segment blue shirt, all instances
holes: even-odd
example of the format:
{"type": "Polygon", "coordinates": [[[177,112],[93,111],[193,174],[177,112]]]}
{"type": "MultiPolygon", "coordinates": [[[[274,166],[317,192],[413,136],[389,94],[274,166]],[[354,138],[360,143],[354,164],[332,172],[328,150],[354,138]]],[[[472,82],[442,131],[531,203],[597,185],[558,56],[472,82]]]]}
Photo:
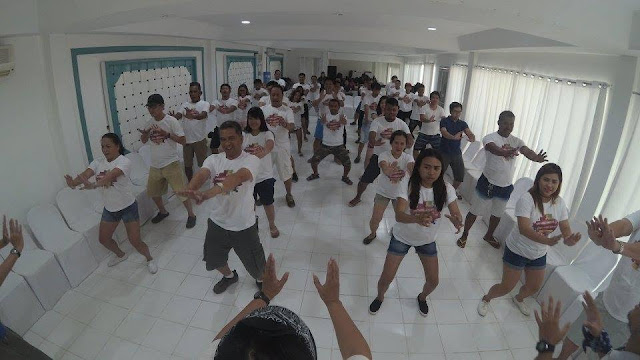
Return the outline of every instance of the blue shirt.
{"type": "MultiPolygon", "coordinates": [[[[440,128],[446,128],[450,135],[454,135],[468,128],[468,126],[466,122],[462,120],[455,121],[451,119],[451,115],[450,117],[445,118],[440,121],[440,128]]],[[[447,154],[456,155],[461,154],[460,143],[462,142],[459,140],[453,140],[442,137],[439,150],[443,153],[447,154]]]]}

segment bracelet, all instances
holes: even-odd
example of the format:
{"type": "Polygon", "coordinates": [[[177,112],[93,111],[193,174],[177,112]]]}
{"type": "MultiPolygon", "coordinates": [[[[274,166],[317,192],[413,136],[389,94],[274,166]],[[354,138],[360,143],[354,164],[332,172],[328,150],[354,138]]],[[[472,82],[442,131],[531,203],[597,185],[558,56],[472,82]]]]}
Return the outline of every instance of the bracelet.
{"type": "Polygon", "coordinates": [[[617,251],[612,250],[613,253],[616,254],[621,254],[624,250],[624,243],[621,241],[617,240],[617,242],[620,246],[619,250],[617,251]]]}
{"type": "Polygon", "coordinates": [[[594,352],[599,353],[603,353],[605,354],[610,352],[612,348],[609,337],[608,333],[603,329],[599,337],[595,338],[589,331],[587,327],[583,326],[582,330],[584,337],[582,345],[584,351],[586,352],[586,347],[591,348],[594,352]]]}

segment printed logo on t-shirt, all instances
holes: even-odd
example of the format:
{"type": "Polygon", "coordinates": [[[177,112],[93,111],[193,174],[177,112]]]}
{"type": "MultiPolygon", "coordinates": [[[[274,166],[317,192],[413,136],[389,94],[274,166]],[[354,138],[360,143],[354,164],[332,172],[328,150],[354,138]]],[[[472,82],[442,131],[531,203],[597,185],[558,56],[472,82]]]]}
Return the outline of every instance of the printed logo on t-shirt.
{"type": "Polygon", "coordinates": [[[107,170],[103,171],[95,175],[96,182],[101,181],[106,175],[107,171],[105,171],[107,170]]]}
{"type": "Polygon", "coordinates": [[[253,144],[249,144],[244,150],[249,153],[253,155],[260,150],[261,146],[257,143],[251,143],[253,144]]]}
{"type": "Polygon", "coordinates": [[[339,130],[338,129],[341,127],[341,123],[337,120],[332,120],[328,122],[327,123],[327,128],[333,131],[339,130]]]}
{"type": "Polygon", "coordinates": [[[411,212],[412,215],[419,215],[426,214],[430,216],[432,220],[432,223],[435,223],[441,216],[440,212],[437,209],[433,201],[426,201],[417,204],[416,209],[412,209],[411,212]]]}
{"type": "Polygon", "coordinates": [[[534,231],[547,235],[553,232],[558,226],[558,220],[554,219],[552,214],[546,214],[540,217],[541,218],[533,223],[533,227],[534,231]]]}
{"type": "Polygon", "coordinates": [[[392,134],[394,130],[391,128],[387,128],[381,132],[380,135],[382,138],[386,139],[390,139],[392,134]]]}
{"type": "MultiPolygon", "coordinates": [[[[233,170],[224,170],[224,171],[217,174],[216,175],[213,179],[213,184],[214,186],[220,183],[224,182],[228,175],[231,175],[233,172],[233,170]]],[[[234,192],[238,192],[238,187],[242,185],[241,183],[240,185],[233,189],[234,192]]]]}
{"type": "Polygon", "coordinates": [[[156,126],[155,126],[151,128],[149,135],[150,140],[154,143],[159,145],[160,144],[164,143],[166,137],[162,135],[159,130],[161,129],[156,126]]]}
{"type": "Polygon", "coordinates": [[[266,122],[270,125],[275,127],[276,126],[280,123],[283,118],[283,117],[277,114],[272,114],[267,117],[266,122]]]}

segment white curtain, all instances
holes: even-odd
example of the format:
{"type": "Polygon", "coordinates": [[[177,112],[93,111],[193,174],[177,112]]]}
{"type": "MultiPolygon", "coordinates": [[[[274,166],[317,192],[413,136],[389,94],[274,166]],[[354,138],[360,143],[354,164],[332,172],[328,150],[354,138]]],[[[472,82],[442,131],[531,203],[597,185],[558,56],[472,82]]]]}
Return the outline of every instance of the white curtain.
{"type": "Polygon", "coordinates": [[[405,64],[404,69],[404,74],[403,78],[405,83],[409,82],[413,85],[419,82],[423,81],[424,64],[405,64]]]}
{"type": "Polygon", "coordinates": [[[425,92],[429,93],[431,91],[432,87],[433,74],[434,64],[432,63],[425,63],[424,66],[422,82],[425,86],[425,92]]]}
{"type": "Polygon", "coordinates": [[[374,72],[373,70],[374,76],[375,76],[377,81],[383,85],[385,85],[387,77],[388,65],[387,63],[375,62],[374,65],[374,72]]]}
{"type": "MultiPolygon", "coordinates": [[[[535,151],[545,150],[548,154],[548,160],[561,166],[563,174],[562,196],[572,211],[579,201],[573,202],[574,195],[582,177],[587,177],[593,160],[592,153],[587,157],[587,150],[593,126],[602,120],[596,118],[596,110],[599,102],[606,98],[600,94],[607,91],[593,86],[570,85],[564,82],[549,81],[545,78],[502,71],[474,68],[473,73],[466,119],[478,139],[498,129],[497,121],[499,113],[505,110],[511,110],[516,116],[513,134],[522,139],[529,148],[535,151]]],[[[525,176],[533,178],[541,165],[520,156],[517,160],[514,180],[525,176]]]]}
{"type": "Polygon", "coordinates": [[[387,82],[391,81],[391,77],[395,75],[396,76],[399,78],[400,78],[401,72],[401,65],[396,63],[388,63],[388,71],[387,82]]]}
{"type": "Polygon", "coordinates": [[[632,94],[628,115],[623,129],[621,141],[604,191],[602,196],[601,205],[598,212],[606,215],[611,221],[619,219],[632,212],[638,210],[640,202],[640,192],[637,191],[637,187],[640,182],[640,166],[638,166],[638,159],[640,156],[640,94],[632,94]]]}
{"type": "Polygon", "coordinates": [[[454,65],[450,68],[445,98],[443,103],[446,112],[448,113],[449,105],[454,101],[462,103],[465,89],[467,73],[467,66],[454,65]]]}

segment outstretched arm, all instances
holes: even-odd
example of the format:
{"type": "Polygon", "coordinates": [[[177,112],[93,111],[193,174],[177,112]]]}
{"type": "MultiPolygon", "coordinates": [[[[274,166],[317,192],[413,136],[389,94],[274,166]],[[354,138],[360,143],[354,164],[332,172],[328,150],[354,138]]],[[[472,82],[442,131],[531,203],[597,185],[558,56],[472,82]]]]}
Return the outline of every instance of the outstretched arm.
{"type": "Polygon", "coordinates": [[[522,154],[530,160],[536,162],[541,162],[539,163],[546,162],[547,160],[547,153],[542,150],[538,153],[532,150],[525,146],[522,146],[519,150],[522,154]]]}

